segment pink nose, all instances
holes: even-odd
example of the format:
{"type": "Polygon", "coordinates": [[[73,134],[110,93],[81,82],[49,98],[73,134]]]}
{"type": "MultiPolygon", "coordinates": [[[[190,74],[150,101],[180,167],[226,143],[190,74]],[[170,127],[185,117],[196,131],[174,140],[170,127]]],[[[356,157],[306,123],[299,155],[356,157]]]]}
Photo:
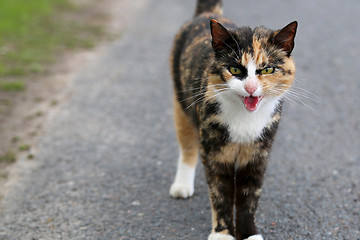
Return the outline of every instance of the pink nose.
{"type": "Polygon", "coordinates": [[[245,87],[244,87],[247,92],[251,95],[257,90],[257,85],[255,84],[246,84],[245,87]]]}

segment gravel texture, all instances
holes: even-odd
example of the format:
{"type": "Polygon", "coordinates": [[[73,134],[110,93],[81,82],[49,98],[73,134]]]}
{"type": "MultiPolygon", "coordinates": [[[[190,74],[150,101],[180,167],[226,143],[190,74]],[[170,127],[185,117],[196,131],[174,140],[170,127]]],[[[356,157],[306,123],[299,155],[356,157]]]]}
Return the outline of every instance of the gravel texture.
{"type": "MultiPolygon", "coordinates": [[[[169,197],[168,191],[174,177],[178,150],[172,120],[172,87],[169,74],[168,59],[173,37],[183,22],[191,18],[195,7],[195,0],[150,0],[135,16],[130,28],[120,38],[112,44],[74,81],[72,97],[58,112],[49,124],[46,136],[41,140],[37,157],[30,163],[31,167],[20,171],[18,180],[14,183],[3,201],[0,223],[0,240],[21,239],[122,239],[182,239],[191,240],[206,239],[211,229],[209,200],[202,167],[199,165],[195,188],[195,195],[189,200],[176,200],[169,197]]],[[[360,240],[360,156],[360,113],[358,104],[360,100],[360,71],[358,58],[360,54],[359,1],[322,0],[314,1],[246,1],[225,0],[225,14],[239,24],[252,26],[263,25],[273,28],[280,28],[294,20],[298,20],[299,26],[294,55],[298,68],[296,88],[305,104],[293,98],[285,104],[284,114],[269,164],[257,217],[258,228],[266,239],[360,240]]]]}

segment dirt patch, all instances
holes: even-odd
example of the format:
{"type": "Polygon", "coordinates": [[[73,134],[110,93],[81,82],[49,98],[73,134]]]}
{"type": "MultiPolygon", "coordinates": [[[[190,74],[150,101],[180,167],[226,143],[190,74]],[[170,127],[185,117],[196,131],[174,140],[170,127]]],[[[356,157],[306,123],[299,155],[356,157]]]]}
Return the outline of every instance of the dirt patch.
{"type": "MultiPolygon", "coordinates": [[[[48,67],[47,74],[41,76],[37,75],[27,76],[28,79],[26,87],[26,91],[13,93],[9,92],[1,92],[0,97],[0,156],[10,152],[15,153],[17,161],[36,161],[36,149],[37,143],[45,133],[44,127],[49,119],[56,114],[56,110],[71,96],[72,84],[73,80],[82,70],[88,64],[98,56],[101,51],[109,42],[109,37],[102,39],[93,50],[77,50],[73,52],[68,51],[60,54],[57,58],[56,63],[48,67]]],[[[69,17],[75,20],[87,20],[100,25],[104,26],[106,32],[113,37],[118,37],[125,31],[128,26],[129,21],[146,1],[118,0],[74,0],[75,3],[88,9],[83,15],[70,15],[69,17]]],[[[4,163],[0,163],[0,198],[5,194],[9,179],[14,178],[14,164],[4,163]]]]}

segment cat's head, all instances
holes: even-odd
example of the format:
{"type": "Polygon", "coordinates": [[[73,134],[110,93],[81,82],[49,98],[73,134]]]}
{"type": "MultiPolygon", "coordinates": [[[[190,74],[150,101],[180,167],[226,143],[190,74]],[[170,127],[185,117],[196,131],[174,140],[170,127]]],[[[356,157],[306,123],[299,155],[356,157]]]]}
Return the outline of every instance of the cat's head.
{"type": "Polygon", "coordinates": [[[226,86],[224,89],[229,93],[237,97],[242,101],[245,108],[249,111],[256,111],[263,103],[280,99],[289,89],[295,77],[295,65],[291,55],[294,45],[294,40],[297,28],[297,22],[295,21],[289,24],[280,30],[275,31],[262,27],[258,27],[253,30],[247,27],[240,28],[233,30],[227,29],[215,20],[211,20],[210,24],[212,37],[212,45],[215,52],[215,60],[211,67],[212,73],[220,76],[223,83],[216,86],[224,86],[224,81],[226,86]]]}

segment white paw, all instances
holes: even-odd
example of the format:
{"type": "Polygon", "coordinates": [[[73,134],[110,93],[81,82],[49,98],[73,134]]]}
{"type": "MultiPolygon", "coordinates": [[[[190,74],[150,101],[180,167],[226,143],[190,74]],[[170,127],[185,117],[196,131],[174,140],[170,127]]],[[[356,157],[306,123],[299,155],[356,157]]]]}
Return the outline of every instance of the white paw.
{"type": "Polygon", "coordinates": [[[194,192],[195,167],[188,166],[187,164],[183,163],[181,155],[180,157],[174,183],[172,185],[170,189],[170,195],[175,198],[188,198],[192,196],[194,192]]]}
{"type": "Polygon", "coordinates": [[[194,192],[194,187],[192,184],[188,184],[178,183],[174,182],[176,183],[173,183],[170,189],[170,195],[175,198],[188,198],[192,196],[194,192]]]}
{"type": "Polygon", "coordinates": [[[236,239],[232,236],[227,234],[215,233],[211,233],[208,238],[208,240],[234,240],[236,239]]]}
{"type": "Polygon", "coordinates": [[[262,236],[260,235],[253,235],[251,236],[246,239],[243,240],[263,240],[262,236]]]}

